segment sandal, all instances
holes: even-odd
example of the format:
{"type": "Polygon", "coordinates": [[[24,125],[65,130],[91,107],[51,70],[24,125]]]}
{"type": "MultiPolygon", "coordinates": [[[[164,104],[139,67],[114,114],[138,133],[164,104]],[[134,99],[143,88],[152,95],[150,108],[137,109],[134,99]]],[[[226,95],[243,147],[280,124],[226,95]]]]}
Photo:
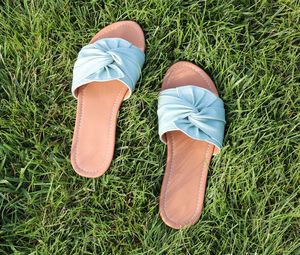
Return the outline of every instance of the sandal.
{"type": "Polygon", "coordinates": [[[145,45],[145,41],[143,32],[140,26],[136,23],[132,21],[122,21],[111,24],[100,31],[92,38],[89,44],[82,48],[75,63],[73,73],[72,93],[78,99],[75,128],[73,138],[71,152],[71,162],[74,169],[79,175],[94,178],[103,175],[110,165],[113,157],[115,142],[116,124],[118,114],[122,101],[129,98],[141,73],[141,69],[144,63],[145,57],[144,53],[145,45]]]}
{"type": "Polygon", "coordinates": [[[167,162],[161,190],[160,201],[160,213],[161,217],[166,224],[173,228],[178,229],[195,224],[198,220],[202,211],[209,163],[213,154],[217,154],[221,148],[224,135],[225,119],[225,114],[223,102],[218,96],[217,90],[213,82],[207,73],[197,66],[189,62],[178,62],[169,68],[162,85],[162,90],[159,96],[158,107],[159,129],[160,139],[167,144],[168,151],[167,162]]]}

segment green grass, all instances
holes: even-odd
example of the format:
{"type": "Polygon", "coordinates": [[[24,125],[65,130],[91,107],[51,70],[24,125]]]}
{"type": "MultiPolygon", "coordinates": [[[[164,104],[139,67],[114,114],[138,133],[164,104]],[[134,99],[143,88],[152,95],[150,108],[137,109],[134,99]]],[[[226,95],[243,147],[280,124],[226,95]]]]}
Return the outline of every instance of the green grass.
{"type": "Polygon", "coordinates": [[[114,0],[106,1],[36,0],[28,1],[7,0],[0,3],[0,220],[0,254],[222,254],[300,254],[300,187],[300,128],[300,3],[296,0],[269,1],[265,0],[212,0],[208,1],[184,0],[114,0]],[[159,193],[166,159],[166,147],[159,141],[156,115],[157,97],[165,72],[171,64],[180,60],[192,61],[211,74],[225,103],[227,119],[224,147],[220,155],[215,156],[210,166],[204,211],[199,222],[192,228],[175,231],[164,225],[158,214],[159,193]],[[71,94],[72,67],[78,51],[100,29],[114,21],[136,20],[144,29],[147,44],[146,61],[142,76],[132,97],[123,104],[120,112],[114,161],[103,178],[89,179],[78,176],[72,169],[69,158],[77,102],[71,94]]]}

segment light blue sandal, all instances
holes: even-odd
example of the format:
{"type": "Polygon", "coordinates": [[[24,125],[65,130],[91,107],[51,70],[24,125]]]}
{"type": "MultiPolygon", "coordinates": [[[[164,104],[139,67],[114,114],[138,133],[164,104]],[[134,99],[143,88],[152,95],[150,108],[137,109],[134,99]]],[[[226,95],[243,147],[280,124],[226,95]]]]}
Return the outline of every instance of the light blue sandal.
{"type": "Polygon", "coordinates": [[[169,226],[176,229],[191,225],[197,222],[202,211],[207,175],[210,160],[213,154],[217,154],[222,146],[224,134],[225,120],[225,114],[223,102],[218,96],[217,90],[213,82],[207,74],[200,67],[188,62],[178,62],[169,69],[165,77],[162,87],[162,91],[159,96],[158,107],[159,131],[160,138],[168,147],[168,155],[165,173],[161,190],[160,203],[160,214],[164,222],[169,226]]]}
{"type": "Polygon", "coordinates": [[[97,177],[102,175],[109,167],[113,157],[115,141],[115,135],[118,112],[122,101],[129,98],[141,74],[141,70],[144,63],[145,57],[144,53],[145,43],[143,31],[138,24],[132,21],[123,21],[109,25],[96,34],[88,45],[82,48],[75,63],[73,74],[72,93],[78,99],[76,120],[71,152],[71,162],[74,169],[79,175],[87,177],[97,177]]]}

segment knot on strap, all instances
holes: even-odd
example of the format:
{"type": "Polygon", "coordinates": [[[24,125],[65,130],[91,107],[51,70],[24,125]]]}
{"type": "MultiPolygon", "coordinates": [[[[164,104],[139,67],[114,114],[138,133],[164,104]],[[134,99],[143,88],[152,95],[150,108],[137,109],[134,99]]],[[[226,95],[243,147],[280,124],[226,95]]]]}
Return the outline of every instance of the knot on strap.
{"type": "Polygon", "coordinates": [[[124,39],[118,38],[104,38],[83,47],[79,53],[73,69],[73,74],[72,93],[76,98],[76,89],[83,85],[93,81],[106,82],[104,81],[118,80],[122,81],[129,89],[129,97],[141,73],[141,69],[144,63],[144,54],[140,49],[124,39]]]}
{"type": "Polygon", "coordinates": [[[193,139],[206,141],[214,145],[219,149],[221,148],[224,136],[225,118],[225,112],[223,102],[220,98],[208,90],[197,86],[188,85],[164,90],[159,95],[158,107],[159,129],[159,134],[162,141],[165,142],[163,135],[167,132],[178,130],[184,133],[193,139]]]}

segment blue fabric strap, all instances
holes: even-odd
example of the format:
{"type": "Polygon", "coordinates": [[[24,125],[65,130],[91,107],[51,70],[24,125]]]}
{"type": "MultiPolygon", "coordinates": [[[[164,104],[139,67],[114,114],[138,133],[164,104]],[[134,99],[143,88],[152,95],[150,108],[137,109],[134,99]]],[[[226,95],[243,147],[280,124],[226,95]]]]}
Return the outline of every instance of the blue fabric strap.
{"type": "Polygon", "coordinates": [[[125,99],[129,98],[141,73],[141,69],[144,63],[145,57],[144,53],[140,49],[124,39],[118,38],[103,38],[105,39],[100,39],[93,43],[87,45],[82,48],[75,63],[73,72],[72,93],[76,98],[76,89],[83,85],[93,81],[106,82],[104,81],[118,80],[124,83],[129,89],[129,94],[125,99]]]}
{"type": "Polygon", "coordinates": [[[159,95],[158,106],[159,131],[160,139],[164,142],[166,142],[163,135],[167,132],[172,131],[181,131],[193,139],[205,141],[214,145],[219,149],[221,148],[224,136],[225,118],[225,113],[223,101],[209,90],[196,86],[190,85],[163,90],[159,95]]]}

